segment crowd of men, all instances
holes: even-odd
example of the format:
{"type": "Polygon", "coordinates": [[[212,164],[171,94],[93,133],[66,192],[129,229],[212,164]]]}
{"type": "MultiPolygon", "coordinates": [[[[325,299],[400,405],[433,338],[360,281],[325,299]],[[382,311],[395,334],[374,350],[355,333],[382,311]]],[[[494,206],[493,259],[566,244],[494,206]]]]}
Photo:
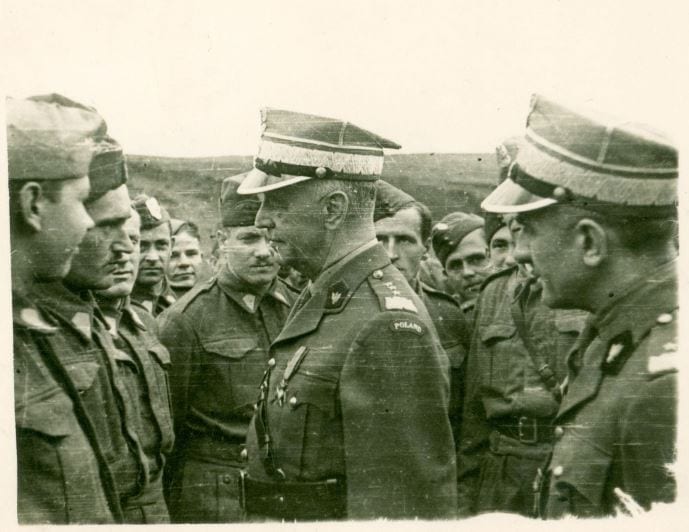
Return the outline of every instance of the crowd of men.
{"type": "Polygon", "coordinates": [[[155,198],[142,194],[130,199],[125,155],[96,110],[55,94],[7,101],[19,523],[209,523],[391,518],[448,519],[498,511],[545,519],[636,514],[674,500],[677,381],[677,150],[666,138],[647,127],[572,109],[542,96],[533,96],[524,133],[499,146],[497,188],[482,202],[482,213],[452,212],[435,223],[430,208],[381,178],[385,150],[400,148],[394,142],[341,120],[272,109],[263,110],[260,144],[251,171],[224,179],[218,194],[218,222],[213,257],[203,258],[199,228],[192,221],[175,219],[155,198]]]}

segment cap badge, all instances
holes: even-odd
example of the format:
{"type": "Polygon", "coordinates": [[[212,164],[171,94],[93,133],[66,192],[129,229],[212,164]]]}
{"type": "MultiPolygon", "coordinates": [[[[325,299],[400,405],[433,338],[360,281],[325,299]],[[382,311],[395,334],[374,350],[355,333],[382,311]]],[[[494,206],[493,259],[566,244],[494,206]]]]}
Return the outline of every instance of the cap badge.
{"type": "Polygon", "coordinates": [[[155,197],[150,197],[145,203],[146,206],[150,214],[153,218],[157,220],[161,220],[163,216],[160,205],[155,197]]]}

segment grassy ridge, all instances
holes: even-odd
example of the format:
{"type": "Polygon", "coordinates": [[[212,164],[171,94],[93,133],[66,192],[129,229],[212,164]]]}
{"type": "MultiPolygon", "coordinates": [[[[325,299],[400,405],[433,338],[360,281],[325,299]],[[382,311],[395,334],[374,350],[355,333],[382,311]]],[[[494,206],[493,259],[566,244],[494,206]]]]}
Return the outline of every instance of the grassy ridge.
{"type": "MultiPolygon", "coordinates": [[[[200,227],[205,240],[204,248],[208,249],[209,242],[206,236],[211,234],[217,219],[217,198],[222,178],[249,170],[252,165],[252,156],[229,156],[206,158],[174,158],[131,155],[128,160],[131,196],[141,192],[154,196],[167,208],[173,217],[195,221],[200,227]]],[[[455,210],[478,212],[480,202],[496,181],[497,169],[494,154],[397,154],[386,156],[383,178],[406,191],[429,206],[436,220],[455,210]]]]}

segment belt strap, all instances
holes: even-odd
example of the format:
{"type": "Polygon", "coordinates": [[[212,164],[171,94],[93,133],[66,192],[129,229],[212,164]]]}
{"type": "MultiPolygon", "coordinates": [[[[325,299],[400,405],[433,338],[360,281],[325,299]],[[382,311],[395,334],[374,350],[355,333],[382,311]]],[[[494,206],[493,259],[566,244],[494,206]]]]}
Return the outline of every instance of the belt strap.
{"type": "Polygon", "coordinates": [[[526,416],[510,416],[508,417],[498,418],[491,421],[493,428],[504,435],[525,444],[548,443],[553,440],[553,431],[552,420],[549,418],[534,418],[526,416]]]}
{"type": "Polygon", "coordinates": [[[330,479],[318,482],[264,481],[250,478],[242,471],[239,478],[240,505],[250,519],[252,515],[290,521],[305,521],[342,519],[346,517],[346,489],[343,479],[330,479]]]}

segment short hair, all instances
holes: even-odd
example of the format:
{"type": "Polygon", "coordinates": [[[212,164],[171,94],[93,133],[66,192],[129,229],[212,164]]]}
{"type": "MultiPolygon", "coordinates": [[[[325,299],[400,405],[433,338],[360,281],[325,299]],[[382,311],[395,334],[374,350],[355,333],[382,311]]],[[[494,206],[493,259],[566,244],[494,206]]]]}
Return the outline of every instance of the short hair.
{"type": "Polygon", "coordinates": [[[316,186],[316,189],[320,195],[324,195],[338,191],[344,192],[348,197],[350,204],[350,209],[347,217],[364,218],[372,218],[375,202],[375,198],[376,190],[373,182],[327,179],[328,180],[312,181],[316,186]]]}
{"type": "Polygon", "coordinates": [[[201,235],[199,227],[193,222],[189,221],[184,221],[172,234],[173,238],[178,235],[185,233],[196,239],[201,243],[201,235]]]}
{"type": "Polygon", "coordinates": [[[430,209],[424,204],[418,201],[414,201],[404,206],[401,210],[408,209],[414,209],[419,214],[420,220],[420,234],[423,244],[427,242],[431,235],[433,223],[432,222],[432,215],[430,209]]]}

